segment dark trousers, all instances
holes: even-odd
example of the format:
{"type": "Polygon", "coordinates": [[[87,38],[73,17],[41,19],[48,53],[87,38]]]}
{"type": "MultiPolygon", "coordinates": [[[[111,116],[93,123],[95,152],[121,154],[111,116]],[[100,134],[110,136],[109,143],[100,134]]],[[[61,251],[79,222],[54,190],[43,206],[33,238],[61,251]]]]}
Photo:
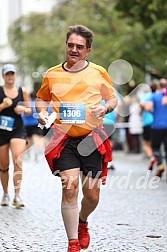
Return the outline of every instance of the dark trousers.
{"type": "Polygon", "coordinates": [[[157,158],[158,162],[158,164],[162,163],[161,145],[162,144],[164,144],[165,158],[167,162],[167,129],[152,129],[151,132],[151,143],[153,151],[154,156],[157,158]]]}

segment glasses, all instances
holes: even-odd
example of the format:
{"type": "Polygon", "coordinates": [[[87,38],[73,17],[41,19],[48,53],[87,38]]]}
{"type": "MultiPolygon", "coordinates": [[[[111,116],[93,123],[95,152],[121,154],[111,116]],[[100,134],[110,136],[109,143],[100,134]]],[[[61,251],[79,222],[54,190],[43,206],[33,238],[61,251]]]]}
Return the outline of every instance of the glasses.
{"type": "Polygon", "coordinates": [[[82,51],[82,50],[87,48],[83,45],[75,44],[71,43],[67,43],[67,46],[69,49],[73,49],[75,46],[78,51],[82,51]]]}

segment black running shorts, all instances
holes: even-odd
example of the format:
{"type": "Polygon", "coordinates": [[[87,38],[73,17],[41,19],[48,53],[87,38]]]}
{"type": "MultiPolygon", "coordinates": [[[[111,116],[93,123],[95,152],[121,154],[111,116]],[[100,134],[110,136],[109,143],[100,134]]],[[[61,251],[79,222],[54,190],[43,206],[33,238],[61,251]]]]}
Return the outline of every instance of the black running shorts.
{"type": "Polygon", "coordinates": [[[55,175],[59,176],[59,172],[75,168],[80,168],[80,171],[82,171],[84,175],[90,177],[95,178],[99,178],[101,177],[102,165],[103,155],[100,154],[96,148],[92,136],[89,136],[85,138],[69,138],[66,143],[64,148],[61,153],[59,159],[53,159],[54,175],[55,175]],[[83,145],[82,140],[86,140],[83,145]],[[80,146],[82,148],[77,148],[80,146]]]}
{"type": "Polygon", "coordinates": [[[150,126],[147,126],[143,127],[143,139],[146,141],[151,141],[151,132],[152,130],[150,126]]]}
{"type": "Polygon", "coordinates": [[[11,139],[16,138],[26,139],[27,135],[26,136],[26,131],[24,125],[20,127],[17,127],[19,128],[13,130],[13,131],[0,130],[0,146],[2,146],[9,143],[11,139]]]}

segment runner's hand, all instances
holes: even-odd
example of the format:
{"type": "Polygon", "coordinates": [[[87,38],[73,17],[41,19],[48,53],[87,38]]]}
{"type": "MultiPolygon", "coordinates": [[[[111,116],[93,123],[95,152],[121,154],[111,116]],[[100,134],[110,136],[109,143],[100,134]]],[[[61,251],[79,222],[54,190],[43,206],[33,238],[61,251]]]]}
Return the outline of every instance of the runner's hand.
{"type": "Polygon", "coordinates": [[[99,120],[104,118],[106,111],[106,107],[105,106],[100,104],[101,105],[95,105],[91,107],[91,113],[93,113],[98,120],[99,118],[99,120]]]}
{"type": "Polygon", "coordinates": [[[47,121],[48,116],[48,112],[44,110],[42,110],[38,115],[38,121],[40,124],[45,125],[47,121]]]}
{"type": "Polygon", "coordinates": [[[10,98],[6,97],[3,99],[3,106],[4,108],[8,108],[8,107],[12,106],[13,102],[10,98]]]}
{"type": "Polygon", "coordinates": [[[25,108],[26,110],[25,106],[19,105],[17,105],[14,109],[15,113],[19,115],[25,112],[25,108]]]}

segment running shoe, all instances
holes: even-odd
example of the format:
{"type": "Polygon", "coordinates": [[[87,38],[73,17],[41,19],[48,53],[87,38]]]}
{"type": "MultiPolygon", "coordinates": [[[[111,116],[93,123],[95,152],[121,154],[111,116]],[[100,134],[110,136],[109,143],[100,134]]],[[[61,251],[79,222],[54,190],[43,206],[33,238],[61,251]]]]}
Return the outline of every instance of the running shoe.
{"type": "Polygon", "coordinates": [[[79,240],[70,240],[69,243],[67,252],[80,252],[80,248],[81,249],[79,244],[79,240]]]}
{"type": "Polygon", "coordinates": [[[10,200],[9,196],[10,195],[4,194],[2,198],[1,205],[2,206],[9,206],[10,200]]]}
{"type": "Polygon", "coordinates": [[[151,160],[150,164],[148,168],[148,170],[152,171],[155,164],[157,164],[157,160],[154,156],[151,160]]]}
{"type": "Polygon", "coordinates": [[[115,170],[115,167],[111,164],[108,168],[108,169],[115,170]]]}
{"type": "Polygon", "coordinates": [[[20,208],[25,206],[19,195],[17,195],[16,197],[15,195],[12,205],[15,206],[16,208],[20,208]]]}
{"type": "Polygon", "coordinates": [[[158,168],[156,172],[156,176],[157,176],[161,178],[163,173],[165,169],[164,170],[164,166],[165,165],[162,164],[158,165],[158,168]]]}
{"type": "Polygon", "coordinates": [[[89,245],[90,241],[90,236],[88,230],[88,222],[84,223],[79,223],[78,230],[78,237],[81,248],[82,249],[87,249],[89,245]]]}

